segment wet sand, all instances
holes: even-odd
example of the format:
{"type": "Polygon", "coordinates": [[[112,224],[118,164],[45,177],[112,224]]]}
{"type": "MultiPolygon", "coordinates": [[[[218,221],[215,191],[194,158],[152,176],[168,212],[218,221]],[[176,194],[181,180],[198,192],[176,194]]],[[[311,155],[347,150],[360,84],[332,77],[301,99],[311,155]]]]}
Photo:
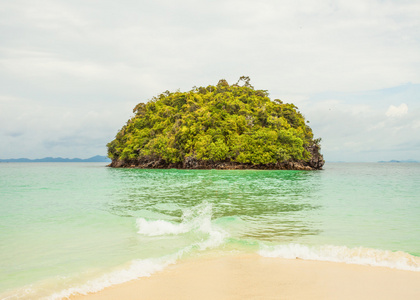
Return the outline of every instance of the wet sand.
{"type": "Polygon", "coordinates": [[[292,260],[275,258],[265,258],[255,254],[245,255],[229,255],[218,257],[196,258],[187,260],[170,266],[163,271],[156,273],[149,277],[110,287],[100,292],[83,296],[77,296],[70,298],[75,300],[136,299],[230,299],[369,299],[420,299],[420,272],[404,271],[381,267],[376,267],[317,261],[307,261],[299,259],[292,260]]]}

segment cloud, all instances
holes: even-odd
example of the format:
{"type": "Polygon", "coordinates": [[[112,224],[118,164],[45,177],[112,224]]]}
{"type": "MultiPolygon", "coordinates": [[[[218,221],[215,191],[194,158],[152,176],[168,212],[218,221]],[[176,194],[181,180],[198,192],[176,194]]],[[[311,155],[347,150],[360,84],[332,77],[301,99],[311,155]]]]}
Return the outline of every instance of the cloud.
{"type": "Polygon", "coordinates": [[[401,117],[407,114],[408,112],[408,106],[404,103],[403,103],[397,107],[393,105],[389,106],[389,107],[385,114],[389,117],[401,117]]]}
{"type": "Polygon", "coordinates": [[[121,102],[100,106],[88,102],[83,105],[70,106],[60,102],[48,105],[34,105],[33,99],[0,96],[0,106],[4,109],[0,109],[0,138],[2,142],[1,153],[2,158],[24,157],[35,158],[50,156],[81,157],[85,158],[99,154],[104,155],[106,151],[106,144],[112,140],[117,132],[132,114],[132,104],[121,102]]]}
{"type": "Polygon", "coordinates": [[[413,86],[408,86],[387,90],[365,92],[363,95],[359,93],[338,93],[329,95],[330,100],[316,100],[309,98],[299,106],[309,120],[315,135],[322,137],[322,150],[327,160],[332,161],[373,161],[397,159],[418,159],[420,152],[420,138],[417,134],[420,116],[420,104],[417,100],[417,96],[420,89],[420,85],[416,85],[417,93],[413,93],[413,86]],[[406,100],[410,107],[408,111],[408,105],[404,103],[397,107],[386,104],[398,98],[406,100]],[[383,111],[390,107],[391,115],[385,115],[383,111]]]}
{"type": "Polygon", "coordinates": [[[323,1],[315,3],[308,0],[297,3],[290,1],[205,1],[198,4],[190,1],[139,3],[132,1],[123,1],[116,6],[106,0],[102,6],[92,3],[81,2],[45,1],[37,7],[31,2],[16,1],[3,5],[11,11],[5,18],[2,34],[7,38],[3,43],[3,51],[16,54],[14,59],[3,61],[7,70],[16,76],[41,75],[45,81],[62,76],[62,81],[73,82],[80,86],[84,77],[91,77],[92,81],[109,81],[100,77],[111,73],[110,79],[119,84],[126,81],[126,86],[134,86],[146,77],[158,89],[189,88],[194,85],[207,84],[223,77],[235,81],[240,75],[249,75],[258,83],[265,84],[270,91],[277,90],[282,93],[315,93],[327,90],[348,91],[381,88],[420,80],[418,69],[417,17],[413,12],[420,6],[414,2],[401,3],[357,0],[350,5],[344,1],[323,1]],[[43,59],[31,55],[35,51],[46,54],[43,59]],[[66,74],[75,74],[70,79],[66,74]],[[114,71],[119,66],[121,71],[114,71]]]}
{"type": "MultiPolygon", "coordinates": [[[[0,80],[2,87],[0,98],[0,138],[7,139],[7,146],[0,149],[0,157],[12,157],[20,153],[24,156],[79,156],[97,151],[99,142],[93,142],[89,151],[88,134],[100,136],[104,145],[127,120],[136,104],[147,100],[165,90],[188,90],[192,87],[217,83],[222,77],[233,83],[242,75],[250,76],[252,85],[269,91],[272,97],[297,104],[309,118],[316,134],[324,137],[324,149],[340,148],[334,140],[346,135],[349,149],[359,151],[365,144],[366,132],[373,134],[380,130],[398,130],[404,118],[385,118],[383,111],[395,116],[404,112],[401,106],[390,108],[397,103],[406,103],[410,108],[404,116],[412,119],[411,128],[418,126],[414,121],[416,108],[413,97],[420,92],[413,87],[420,83],[419,2],[415,0],[397,1],[372,0],[334,1],[251,0],[179,1],[108,1],[17,0],[3,2],[0,6],[0,80]],[[371,97],[375,92],[386,90],[386,97],[371,97]],[[67,139],[72,140],[71,146],[59,147],[67,139]],[[323,117],[312,116],[315,111],[323,117]],[[402,86],[404,90],[404,98],[400,92],[402,86]]],[[[398,137],[387,146],[401,142],[398,137]]]]}

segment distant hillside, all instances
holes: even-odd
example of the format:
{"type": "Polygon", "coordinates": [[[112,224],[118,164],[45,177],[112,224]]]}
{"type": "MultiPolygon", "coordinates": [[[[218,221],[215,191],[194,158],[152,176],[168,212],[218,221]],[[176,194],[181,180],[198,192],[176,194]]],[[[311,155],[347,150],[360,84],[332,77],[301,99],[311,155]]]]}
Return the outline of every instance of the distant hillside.
{"type": "Polygon", "coordinates": [[[111,162],[111,161],[108,157],[104,156],[97,155],[90,158],[85,159],[75,158],[70,159],[68,158],[63,158],[59,157],[55,158],[51,157],[47,157],[39,159],[17,158],[19,159],[0,159],[0,162],[111,162]]]}
{"type": "Polygon", "coordinates": [[[409,159],[411,160],[397,160],[383,161],[379,161],[379,163],[418,163],[420,162],[415,160],[409,159]]]}

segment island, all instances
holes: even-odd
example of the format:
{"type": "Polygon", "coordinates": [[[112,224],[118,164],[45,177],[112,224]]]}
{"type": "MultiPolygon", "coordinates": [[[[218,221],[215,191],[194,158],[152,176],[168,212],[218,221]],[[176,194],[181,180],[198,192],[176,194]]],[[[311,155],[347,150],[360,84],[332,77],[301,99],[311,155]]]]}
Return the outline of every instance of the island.
{"type": "Polygon", "coordinates": [[[242,76],[237,83],[230,85],[223,78],[216,86],[196,87],[187,92],[165,92],[153,98],[148,103],[139,103],[133,110],[134,116],[130,118],[117,134],[114,140],[107,144],[109,157],[112,161],[109,167],[140,168],[219,169],[260,169],[283,170],[320,170],[325,162],[320,151],[320,137],[316,140],[308,123],[295,105],[284,103],[278,99],[270,100],[267,90],[258,90],[251,86],[249,77],[242,76]]]}

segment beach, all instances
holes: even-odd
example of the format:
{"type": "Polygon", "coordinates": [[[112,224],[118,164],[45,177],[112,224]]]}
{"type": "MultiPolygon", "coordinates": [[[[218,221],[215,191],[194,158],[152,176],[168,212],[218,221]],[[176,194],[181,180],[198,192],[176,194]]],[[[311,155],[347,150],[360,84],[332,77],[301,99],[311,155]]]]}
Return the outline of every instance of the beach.
{"type": "Polygon", "coordinates": [[[420,272],[405,271],[382,267],[377,267],[340,263],[292,259],[267,258],[254,254],[240,254],[197,258],[193,258],[168,267],[168,268],[149,277],[143,278],[107,288],[97,293],[71,297],[74,300],[138,299],[420,299],[420,272]]]}

